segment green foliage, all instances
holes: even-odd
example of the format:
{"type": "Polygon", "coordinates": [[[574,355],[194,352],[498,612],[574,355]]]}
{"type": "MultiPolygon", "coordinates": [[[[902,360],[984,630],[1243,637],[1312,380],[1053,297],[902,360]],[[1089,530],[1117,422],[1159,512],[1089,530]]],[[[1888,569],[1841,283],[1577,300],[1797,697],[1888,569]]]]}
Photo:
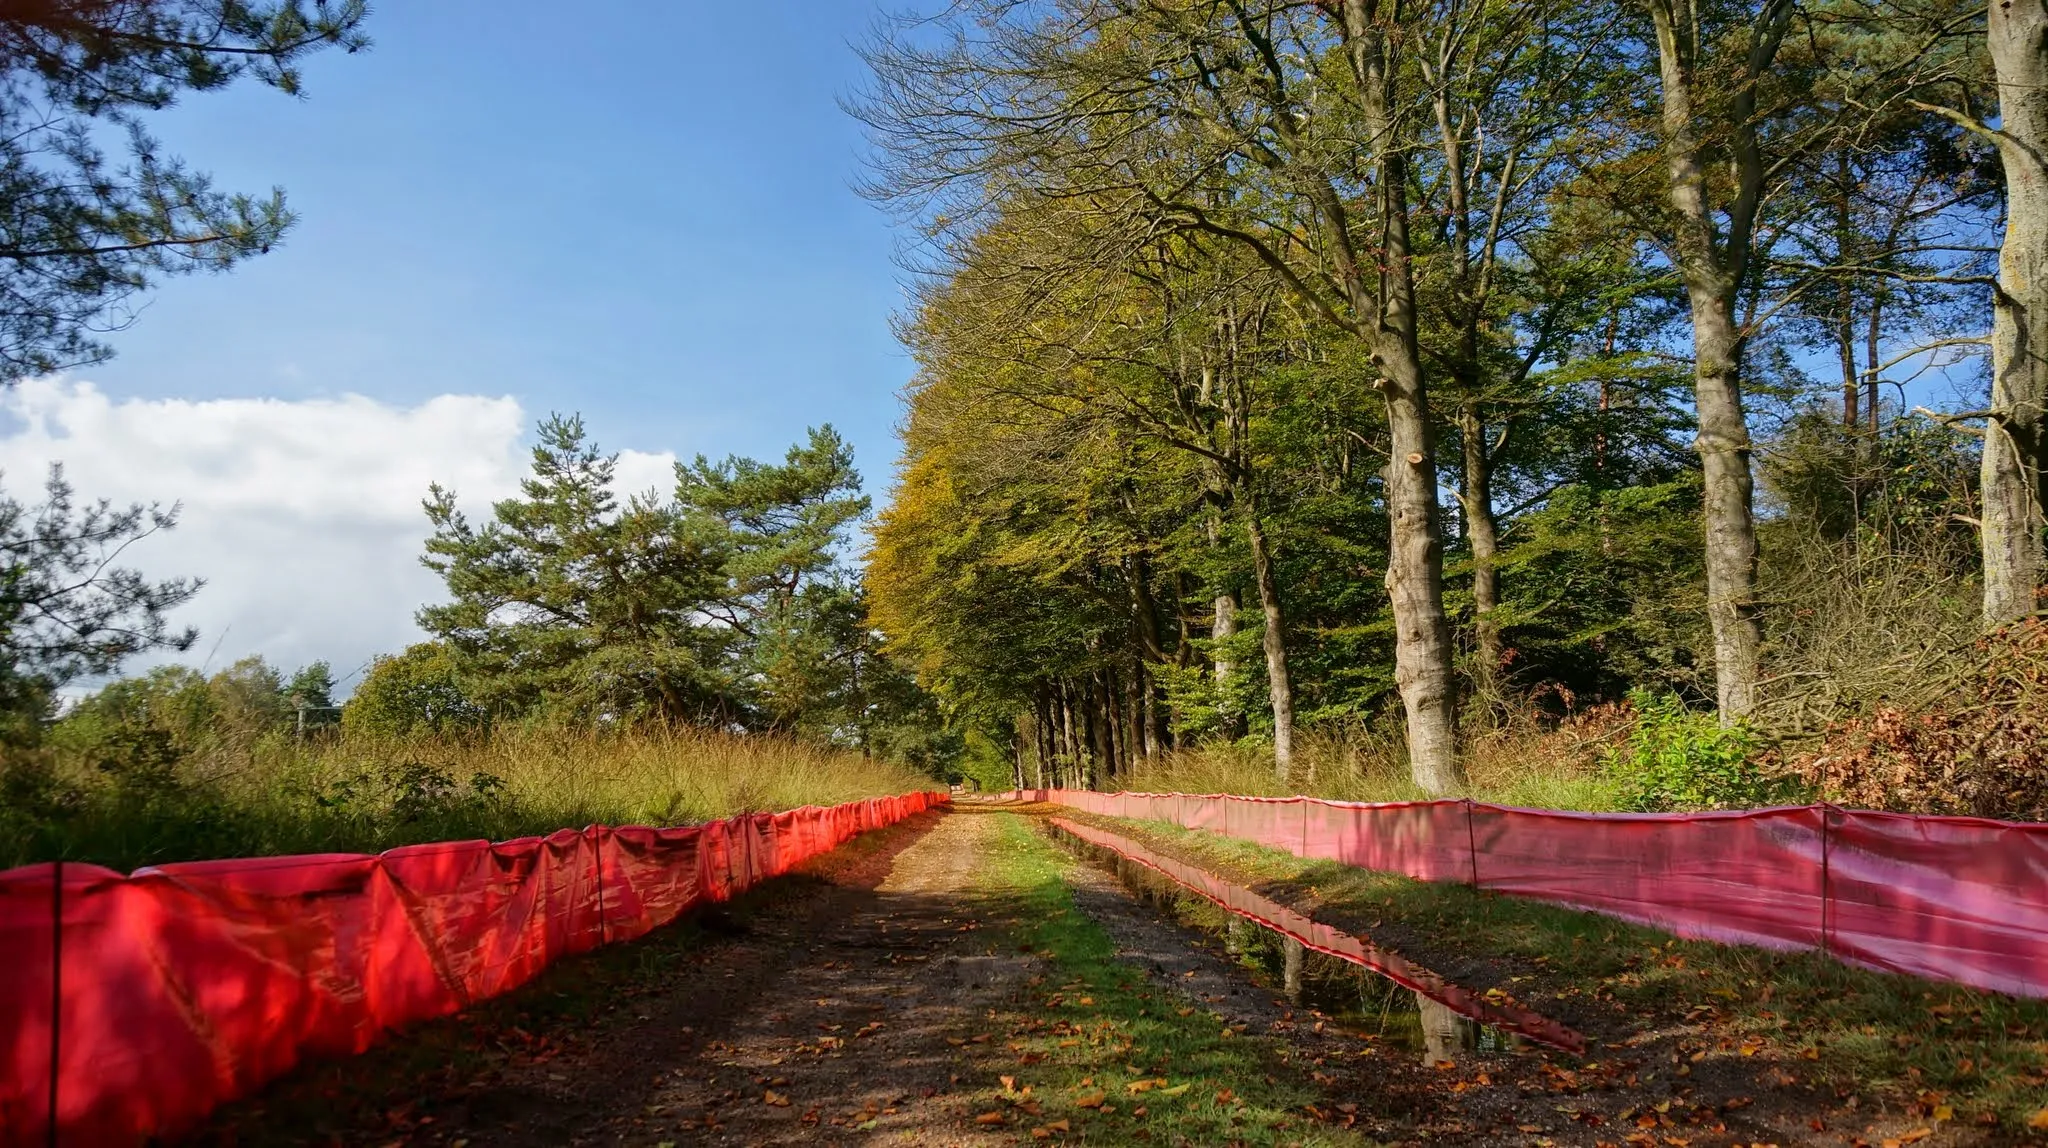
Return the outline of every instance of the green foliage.
{"type": "Polygon", "coordinates": [[[1605,765],[1609,776],[1621,787],[1623,807],[1638,812],[1751,808],[1796,802],[1805,796],[1798,781],[1769,773],[1757,763],[1759,747],[1755,734],[1742,725],[1722,725],[1713,714],[1689,711],[1676,696],[1638,688],[1629,695],[1638,717],[1625,746],[1609,755],[1605,765]]]}
{"type": "Polygon", "coordinates": [[[677,511],[667,503],[636,496],[622,507],[610,489],[617,460],[589,443],[580,418],[555,416],[541,423],[531,475],[520,483],[522,496],[498,502],[486,524],[474,527],[457,507],[454,493],[434,485],[425,506],[433,529],[423,562],[445,580],[452,601],[420,610],[419,624],[448,647],[471,697],[496,715],[554,712],[583,720],[729,720],[735,708],[725,652],[734,631],[705,623],[705,612],[719,603],[720,557],[707,541],[686,530],[677,511]]]}
{"type": "Polygon", "coordinates": [[[1843,539],[1861,533],[1884,535],[1945,525],[1954,528],[1972,512],[1978,468],[1976,441],[1929,420],[1910,417],[1889,422],[1875,435],[1861,428],[1845,428],[1827,411],[1809,408],[1798,412],[1769,443],[1761,459],[1761,478],[1785,515],[1827,539],[1843,539]]]}
{"type": "Polygon", "coordinates": [[[1561,488],[1519,522],[1501,563],[1504,590],[1501,623],[1507,635],[1510,679],[1570,702],[1584,703],[1618,696],[1635,685],[1697,691],[1707,641],[1701,543],[1698,521],[1700,486],[1696,474],[1683,472],[1669,480],[1609,489],[1579,483],[1561,488]]]}
{"type": "Polygon", "coordinates": [[[52,0],[8,8],[0,64],[0,227],[0,382],[105,358],[109,352],[93,335],[124,325],[121,305],[159,276],[222,270],[276,245],[294,220],[279,189],[262,198],[216,191],[208,178],[170,154],[144,129],[144,113],[169,107],[185,92],[218,89],[245,75],[295,96],[301,89],[300,61],[325,46],[362,49],[366,0],[170,0],[117,4],[86,0],[52,0]]]}
{"type": "Polygon", "coordinates": [[[340,723],[347,734],[398,737],[421,733],[457,737],[488,729],[491,715],[464,691],[455,658],[444,643],[427,641],[407,648],[402,654],[377,658],[341,710],[340,723]]]}
{"type": "Polygon", "coordinates": [[[791,607],[806,584],[833,569],[849,528],[869,510],[869,500],[859,494],[861,478],[854,468],[851,447],[829,425],[809,430],[807,444],[791,447],[781,466],[733,456],[715,465],[700,454],[692,464],[678,466],[676,496],[681,522],[692,535],[706,539],[706,550],[719,556],[728,585],[719,605],[725,619],[738,628],[791,607]]]}
{"type": "Polygon", "coordinates": [[[57,689],[83,676],[110,673],[129,657],[151,650],[189,648],[198,636],[195,630],[172,628],[166,614],[195,595],[201,583],[188,579],[152,580],[115,562],[127,547],[153,533],[175,527],[177,510],[137,504],[118,509],[105,500],[80,506],[60,467],[53,466],[45,482],[43,503],[30,507],[0,492],[0,747],[33,745],[57,689]]]}
{"type": "Polygon", "coordinates": [[[693,723],[802,734],[826,742],[897,754],[928,766],[958,745],[941,734],[944,722],[912,678],[881,651],[863,596],[838,566],[851,529],[867,510],[849,448],[830,427],[817,428],[778,465],[737,458],[680,465],[673,499],[638,494],[621,505],[610,489],[616,461],[588,441],[580,419],[557,417],[544,421],[521,497],[496,503],[490,522],[472,526],[448,491],[435,486],[426,505],[434,529],[424,562],[446,580],[452,601],[420,610],[419,621],[437,639],[376,665],[343,716],[349,728],[386,734],[475,731],[494,721],[542,719],[594,724],[693,723]]]}

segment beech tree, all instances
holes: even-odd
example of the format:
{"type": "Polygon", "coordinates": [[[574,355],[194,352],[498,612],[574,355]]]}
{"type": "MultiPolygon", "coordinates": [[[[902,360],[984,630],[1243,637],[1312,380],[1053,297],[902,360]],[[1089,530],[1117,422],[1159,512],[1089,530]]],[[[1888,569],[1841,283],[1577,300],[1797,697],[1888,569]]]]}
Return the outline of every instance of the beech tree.
{"type": "Polygon", "coordinates": [[[2036,0],[2003,0],[1988,7],[1987,33],[1998,93],[1997,125],[1959,113],[1958,120],[1995,142],[2005,181],[2006,225],[1998,260],[1992,323],[1992,383],[1981,465],[1984,615],[1995,626],[2035,613],[2038,589],[2048,573],[2043,554],[2043,513],[2048,504],[2048,8],[2036,0]]]}
{"type": "Polygon", "coordinates": [[[956,7],[936,47],[923,29],[870,50],[878,87],[858,108],[888,157],[872,192],[923,212],[935,233],[961,233],[990,218],[1001,195],[1013,191],[1092,218],[1086,232],[1099,240],[1076,265],[1114,262],[1161,230],[1188,231],[1242,246],[1307,310],[1366,347],[1387,414],[1393,448],[1386,467],[1391,544],[1385,579],[1399,634],[1396,651],[1413,776],[1430,793],[1451,792],[1463,783],[1456,748],[1452,639],[1443,603],[1443,552],[1433,427],[1420,351],[1409,225],[1409,151],[1420,117],[1400,27],[1411,14],[1401,3],[1347,0],[1333,13],[1293,3],[1202,3],[1175,9],[1081,2],[1040,13],[996,0],[956,7]]]}

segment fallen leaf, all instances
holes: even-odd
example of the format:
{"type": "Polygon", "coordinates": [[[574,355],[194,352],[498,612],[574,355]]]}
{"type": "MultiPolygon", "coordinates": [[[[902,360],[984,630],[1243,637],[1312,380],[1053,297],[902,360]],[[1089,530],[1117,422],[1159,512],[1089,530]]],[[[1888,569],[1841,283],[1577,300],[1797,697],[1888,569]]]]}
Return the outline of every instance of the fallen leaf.
{"type": "Polygon", "coordinates": [[[1003,1075],[998,1077],[1005,1092],[1011,1092],[1015,1090],[1015,1077],[1008,1075],[1003,1075]]]}
{"type": "Polygon", "coordinates": [[[1161,1089],[1158,1094],[1162,1097],[1175,1097],[1185,1094],[1191,1088],[1191,1082],[1161,1089]]]}
{"type": "Polygon", "coordinates": [[[2033,1114],[2028,1121],[2028,1127],[2033,1130],[2040,1131],[2048,1131],[2048,1107],[2044,1107],[2033,1114]]]}
{"type": "Polygon", "coordinates": [[[1077,1099],[1075,1103],[1078,1107],[1087,1108],[1100,1108],[1107,1099],[1106,1092],[1096,1091],[1077,1099]]]}
{"type": "Polygon", "coordinates": [[[980,1125],[1002,1125],[1007,1121],[1001,1112],[993,1111],[978,1115],[975,1122],[980,1125]]]}
{"type": "Polygon", "coordinates": [[[763,1103],[774,1107],[788,1107],[790,1103],[789,1097],[769,1089],[764,1092],[763,1103]]]}

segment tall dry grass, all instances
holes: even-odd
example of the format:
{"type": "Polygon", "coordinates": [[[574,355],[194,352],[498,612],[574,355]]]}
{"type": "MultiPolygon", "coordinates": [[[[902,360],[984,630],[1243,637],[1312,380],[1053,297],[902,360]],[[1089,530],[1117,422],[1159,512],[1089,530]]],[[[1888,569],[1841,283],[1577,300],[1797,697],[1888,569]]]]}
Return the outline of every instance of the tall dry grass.
{"type": "Polygon", "coordinates": [[[146,864],[219,857],[324,852],[370,852],[416,842],[525,836],[593,824],[680,825],[747,812],[830,804],[933,786],[931,777],[850,751],[779,738],[690,729],[622,731],[506,728],[479,739],[327,737],[301,741],[281,732],[187,747],[125,747],[125,756],[49,749],[17,756],[0,767],[0,867],[57,859],[88,861],[124,870],[146,864]]]}
{"type": "MultiPolygon", "coordinates": [[[[1413,783],[1399,732],[1384,722],[1313,731],[1297,741],[1293,771],[1285,780],[1276,773],[1270,745],[1240,744],[1196,747],[1145,760],[1111,780],[1110,787],[1137,791],[1241,794],[1259,796],[1307,795],[1347,801],[1384,802],[1427,800],[1430,796],[1413,783]]],[[[1618,808],[1619,788],[1602,773],[1602,756],[1626,736],[1630,716],[1623,707],[1603,707],[1559,724],[1526,715],[1470,740],[1463,751],[1469,784],[1461,796],[1516,806],[1602,811],[1618,808]]]]}

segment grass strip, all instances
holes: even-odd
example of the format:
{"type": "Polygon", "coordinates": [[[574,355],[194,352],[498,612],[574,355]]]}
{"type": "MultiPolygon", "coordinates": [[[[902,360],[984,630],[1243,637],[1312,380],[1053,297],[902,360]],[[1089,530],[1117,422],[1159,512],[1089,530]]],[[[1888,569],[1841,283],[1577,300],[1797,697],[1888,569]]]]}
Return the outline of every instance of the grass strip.
{"type": "Polygon", "coordinates": [[[1073,864],[1019,816],[1004,813],[996,844],[980,872],[981,891],[991,902],[1015,907],[1014,917],[990,921],[1006,950],[1033,952],[1044,965],[1026,991],[1027,1007],[1000,1006],[971,1041],[977,1073],[995,1080],[969,1095],[978,1111],[1019,1130],[1023,1142],[1080,1139],[1099,1144],[1361,1145],[1368,1142],[1350,1133],[1315,1125],[1303,1108],[1317,1098],[1284,1062],[1274,1041],[1228,1029],[1218,1014],[1194,1006],[1150,983],[1142,971],[1118,959],[1112,938],[1076,907],[1063,874],[1073,864]]]}

